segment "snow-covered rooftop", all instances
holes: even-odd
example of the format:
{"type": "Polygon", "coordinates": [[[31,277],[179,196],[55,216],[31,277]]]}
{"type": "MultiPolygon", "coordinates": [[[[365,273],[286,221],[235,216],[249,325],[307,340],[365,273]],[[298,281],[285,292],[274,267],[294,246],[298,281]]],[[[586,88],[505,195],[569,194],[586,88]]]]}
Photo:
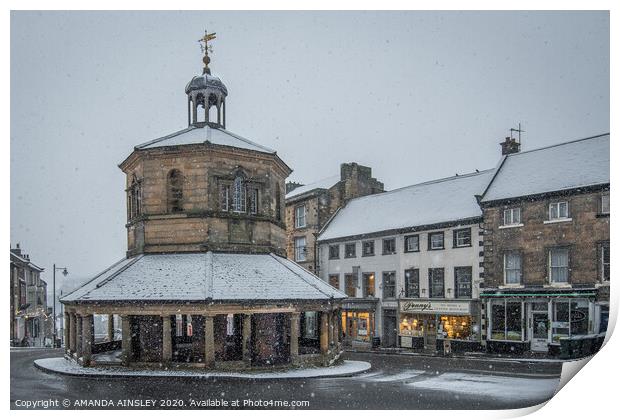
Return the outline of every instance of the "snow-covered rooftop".
{"type": "Polygon", "coordinates": [[[65,302],[135,301],[201,301],[205,300],[224,301],[299,300],[326,300],[332,298],[345,298],[345,294],[331,286],[290,260],[271,254],[237,254],[205,252],[207,253],[145,254],[123,260],[113,265],[77,289],[60,299],[65,302]]]}
{"type": "Polygon", "coordinates": [[[272,154],[276,151],[260,145],[231,132],[218,127],[212,127],[207,124],[201,127],[192,126],[163,137],[136,146],[136,149],[142,150],[160,147],[185,145],[192,144],[209,143],[219,145],[252,150],[272,154]]]}
{"type": "Polygon", "coordinates": [[[474,173],[436,180],[414,185],[387,192],[354,199],[349,202],[338,212],[320,235],[318,240],[328,240],[364,234],[456,221],[471,218],[480,217],[482,213],[474,195],[482,193],[489,181],[493,171],[487,170],[474,173]]]}
{"type": "Polygon", "coordinates": [[[328,189],[335,185],[336,183],[340,181],[340,175],[334,175],[314,182],[309,184],[298,187],[286,194],[285,198],[288,199],[301,195],[316,189],[328,189]]]}
{"type": "Polygon", "coordinates": [[[492,201],[571,189],[610,183],[610,134],[596,136],[559,144],[528,151],[507,155],[500,165],[496,175],[482,198],[482,202],[488,202],[492,201]]]}

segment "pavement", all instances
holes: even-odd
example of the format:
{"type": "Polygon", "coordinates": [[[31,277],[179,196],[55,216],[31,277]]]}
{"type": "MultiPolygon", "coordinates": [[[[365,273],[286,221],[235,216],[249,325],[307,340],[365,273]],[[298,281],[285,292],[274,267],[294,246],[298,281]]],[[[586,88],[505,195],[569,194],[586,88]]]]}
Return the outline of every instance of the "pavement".
{"type": "Polygon", "coordinates": [[[343,359],[350,361],[370,362],[371,368],[366,372],[347,377],[323,378],[232,378],[214,377],[205,379],[156,377],[150,378],[124,377],[107,378],[95,377],[74,377],[43,372],[34,366],[34,360],[62,356],[62,349],[11,350],[11,381],[10,400],[12,409],[42,408],[57,409],[102,409],[161,408],[178,409],[236,408],[331,409],[507,409],[527,407],[543,403],[553,396],[559,383],[562,363],[541,363],[534,361],[518,361],[472,358],[450,358],[385,354],[344,352],[343,359]]]}

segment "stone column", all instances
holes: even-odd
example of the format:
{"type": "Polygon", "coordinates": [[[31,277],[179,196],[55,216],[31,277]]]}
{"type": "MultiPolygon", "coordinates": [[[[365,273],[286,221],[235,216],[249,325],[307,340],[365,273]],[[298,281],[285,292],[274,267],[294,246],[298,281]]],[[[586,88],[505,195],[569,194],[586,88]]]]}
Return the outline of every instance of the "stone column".
{"type": "Polygon", "coordinates": [[[107,340],[111,342],[112,341],[114,341],[114,315],[112,314],[108,314],[108,318],[107,335],[107,340]]]}
{"type": "Polygon", "coordinates": [[[215,367],[215,354],[214,331],[214,320],[213,316],[205,315],[205,355],[204,353],[205,367],[207,368],[211,368],[215,367]]]}
{"type": "Polygon", "coordinates": [[[327,312],[321,312],[320,325],[320,348],[321,354],[327,354],[329,346],[329,323],[330,325],[328,314],[327,312]]]}
{"type": "Polygon", "coordinates": [[[290,352],[291,360],[293,363],[298,356],[299,354],[299,341],[300,313],[291,313],[290,318],[290,352]]]}
{"type": "Polygon", "coordinates": [[[76,352],[76,322],[77,322],[75,313],[71,313],[70,316],[70,325],[69,330],[70,338],[69,343],[71,356],[72,355],[76,352]]]}
{"type": "Polygon", "coordinates": [[[93,325],[93,314],[89,314],[82,317],[82,352],[83,366],[89,366],[91,362],[92,352],[92,345],[94,344],[93,325]]]}
{"type": "Polygon", "coordinates": [[[76,315],[76,324],[75,328],[76,332],[76,358],[78,359],[83,356],[82,355],[82,316],[77,314],[76,315]]]}
{"type": "Polygon", "coordinates": [[[131,361],[133,356],[132,351],[131,325],[131,315],[122,315],[121,319],[122,339],[122,362],[124,366],[128,365],[131,361]]]}
{"type": "Polygon", "coordinates": [[[64,343],[65,353],[69,353],[69,332],[70,322],[69,320],[70,316],[68,312],[64,312],[63,317],[63,339],[64,343]]]}
{"type": "Polygon", "coordinates": [[[328,318],[329,325],[328,332],[328,343],[329,347],[332,347],[334,342],[334,332],[333,311],[327,314],[328,318]]]}
{"type": "Polygon", "coordinates": [[[170,315],[163,315],[162,318],[162,362],[170,362],[172,358],[172,340],[171,319],[170,315]]]}
{"type": "Polygon", "coordinates": [[[244,314],[243,316],[242,337],[243,335],[242,348],[243,361],[249,366],[251,363],[251,326],[252,314],[244,314]]]}
{"type": "Polygon", "coordinates": [[[340,335],[341,316],[338,310],[337,310],[335,311],[334,312],[334,326],[333,324],[334,332],[334,345],[337,349],[339,347],[340,335]]]}

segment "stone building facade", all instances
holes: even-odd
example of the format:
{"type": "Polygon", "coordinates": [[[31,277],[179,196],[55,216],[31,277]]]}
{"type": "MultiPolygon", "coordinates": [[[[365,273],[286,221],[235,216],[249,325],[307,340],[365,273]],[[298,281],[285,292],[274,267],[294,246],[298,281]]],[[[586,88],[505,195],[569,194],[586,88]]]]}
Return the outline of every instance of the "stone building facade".
{"type": "Polygon", "coordinates": [[[333,176],[305,185],[292,182],[287,182],[285,219],[287,244],[286,249],[288,258],[295,261],[308,270],[318,274],[318,263],[316,241],[317,235],[337,210],[343,206],[351,199],[377,193],[384,192],[384,185],[372,176],[372,168],[353,163],[341,163],[340,176],[333,176]]]}
{"type": "Polygon", "coordinates": [[[274,151],[226,130],[226,111],[227,87],[208,69],[209,57],[205,54],[203,74],[192,79],[185,88],[188,99],[188,128],[137,146],[119,166],[127,176],[127,256],[60,300],[65,306],[67,354],[86,366],[99,363],[98,353],[121,351],[117,363],[138,366],[192,366],[208,368],[242,368],[281,365],[331,364],[340,356],[339,305],[345,295],[285,258],[284,180],[292,171],[274,151]],[[95,344],[93,321],[95,315],[108,316],[108,333],[105,341],[95,344]],[[121,340],[114,340],[115,315],[120,315],[121,340]]]}
{"type": "Polygon", "coordinates": [[[318,237],[320,277],[329,284],[345,292],[348,297],[342,303],[342,328],[345,333],[342,343],[355,348],[367,348],[372,346],[413,348],[431,352],[442,351],[445,342],[449,342],[453,351],[472,351],[480,349],[480,313],[479,286],[482,276],[482,213],[475,198],[489,182],[492,171],[483,171],[475,173],[426,182],[383,193],[351,200],[335,215],[318,237]]]}
{"type": "Polygon", "coordinates": [[[40,346],[51,345],[52,339],[53,318],[51,314],[51,309],[47,305],[47,283],[40,277],[44,269],[31,262],[29,255],[24,254],[18,243],[10,252],[10,322],[11,344],[15,346],[40,346]]]}
{"type": "Polygon", "coordinates": [[[589,342],[585,338],[596,336],[603,337],[606,330],[609,311],[610,223],[609,200],[609,135],[602,135],[520,153],[518,147],[509,148],[497,169],[493,179],[480,199],[484,215],[484,288],[483,293],[484,342],[489,351],[508,352],[542,352],[569,357],[571,343],[578,343],[585,354],[595,351],[597,341],[589,342]]]}

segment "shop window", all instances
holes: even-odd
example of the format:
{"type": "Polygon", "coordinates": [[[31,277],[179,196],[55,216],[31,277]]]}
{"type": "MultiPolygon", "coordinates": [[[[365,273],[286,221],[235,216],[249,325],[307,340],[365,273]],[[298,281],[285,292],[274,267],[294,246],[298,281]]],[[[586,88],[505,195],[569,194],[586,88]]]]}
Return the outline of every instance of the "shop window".
{"type": "Polygon", "coordinates": [[[505,209],[504,212],[504,216],[503,225],[506,226],[512,226],[519,225],[521,222],[521,209],[519,208],[511,208],[509,209],[505,209]]]}
{"type": "Polygon", "coordinates": [[[395,272],[383,272],[383,299],[394,299],[396,296],[396,283],[395,272]]]}
{"type": "Polygon", "coordinates": [[[405,279],[405,297],[410,298],[419,298],[419,269],[409,269],[404,271],[405,279]]]}
{"type": "Polygon", "coordinates": [[[454,339],[471,339],[471,317],[467,316],[441,316],[440,319],[439,330],[445,338],[454,339]]]}
{"type": "Polygon", "coordinates": [[[375,274],[373,273],[363,273],[363,297],[367,298],[370,297],[375,297],[375,274]]]}
{"type": "Polygon", "coordinates": [[[394,254],[396,253],[396,242],[394,238],[389,238],[391,239],[384,239],[383,242],[383,255],[394,254]]]}
{"type": "Polygon", "coordinates": [[[561,202],[554,202],[549,204],[549,221],[566,219],[569,217],[568,206],[568,201],[563,201],[561,202]]]}
{"type": "Polygon", "coordinates": [[[549,271],[548,269],[550,283],[568,283],[569,265],[569,253],[567,248],[554,248],[549,251],[549,271]]]}
{"type": "Polygon", "coordinates": [[[455,298],[472,298],[472,267],[455,267],[454,271],[455,273],[455,298]]]}
{"type": "Polygon", "coordinates": [[[465,229],[459,229],[453,231],[453,247],[457,248],[460,247],[471,247],[471,228],[467,228],[465,229]]]}
{"type": "Polygon", "coordinates": [[[601,281],[606,282],[610,281],[610,243],[604,243],[600,245],[600,275],[601,281]]]}
{"type": "Polygon", "coordinates": [[[405,252],[419,252],[419,235],[408,235],[410,236],[405,236],[404,240],[405,248],[405,252]]]}
{"type": "Polygon", "coordinates": [[[374,256],[375,253],[374,248],[374,241],[370,240],[372,241],[366,241],[362,242],[362,256],[374,256]]]}
{"type": "Polygon", "coordinates": [[[357,286],[355,276],[351,273],[347,273],[349,274],[345,274],[345,293],[350,297],[356,297],[357,286]]]}
{"type": "Polygon", "coordinates": [[[522,276],[522,260],[520,252],[514,251],[509,251],[504,254],[504,278],[505,284],[510,285],[517,285],[521,284],[522,276]]]}
{"type": "Polygon", "coordinates": [[[521,341],[523,336],[523,318],[522,303],[517,301],[495,300],[491,300],[491,323],[490,327],[491,333],[491,339],[498,340],[521,341]]]}
{"type": "Polygon", "coordinates": [[[428,233],[428,249],[431,250],[440,250],[444,249],[444,232],[436,232],[432,233],[428,233]]]}
{"type": "Polygon", "coordinates": [[[295,261],[299,262],[303,262],[307,260],[307,255],[306,238],[304,237],[298,237],[294,239],[295,253],[295,261]]]}
{"type": "Polygon", "coordinates": [[[329,248],[329,259],[339,259],[339,252],[340,246],[338,245],[330,245],[329,248]]]}
{"type": "Polygon", "coordinates": [[[333,287],[337,289],[341,288],[340,287],[340,282],[339,275],[337,274],[333,274],[329,276],[329,284],[333,287]]]}
{"type": "Polygon", "coordinates": [[[302,228],[306,227],[306,209],[305,205],[303,205],[295,207],[295,228],[302,228]]]}
{"type": "Polygon", "coordinates": [[[444,268],[430,268],[428,272],[429,277],[429,298],[445,298],[444,283],[444,268]]]}
{"type": "Polygon", "coordinates": [[[609,316],[609,306],[607,305],[601,305],[600,308],[600,315],[598,333],[602,333],[607,331],[609,316]]]}
{"type": "Polygon", "coordinates": [[[581,300],[571,299],[570,304],[570,332],[571,336],[576,335],[587,335],[588,331],[589,315],[588,317],[589,309],[589,305],[587,300],[581,300]]]}
{"type": "Polygon", "coordinates": [[[354,243],[348,243],[350,244],[345,244],[345,258],[355,258],[356,256],[356,244],[354,243]]]}
{"type": "Polygon", "coordinates": [[[588,334],[589,318],[589,302],[585,299],[571,299],[564,301],[559,301],[553,302],[552,342],[559,343],[560,338],[565,337],[584,335],[588,334]]]}

